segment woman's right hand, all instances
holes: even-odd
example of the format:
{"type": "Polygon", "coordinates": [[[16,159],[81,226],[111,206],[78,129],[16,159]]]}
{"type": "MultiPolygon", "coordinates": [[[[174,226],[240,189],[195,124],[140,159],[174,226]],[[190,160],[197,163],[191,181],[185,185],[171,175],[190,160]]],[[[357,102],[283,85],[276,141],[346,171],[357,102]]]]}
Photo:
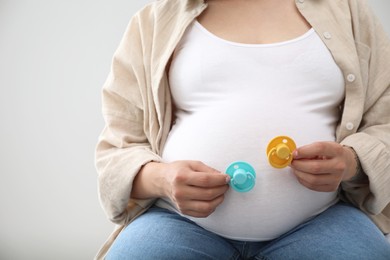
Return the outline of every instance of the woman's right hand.
{"type": "Polygon", "coordinates": [[[177,161],[166,165],[165,174],[165,194],[175,205],[180,212],[187,215],[195,217],[206,217],[215,211],[216,207],[222,203],[224,199],[224,194],[227,190],[229,186],[227,184],[230,179],[229,175],[220,172],[198,161],[177,161]]]}
{"type": "Polygon", "coordinates": [[[132,197],[140,199],[155,197],[165,197],[170,199],[181,213],[194,217],[206,217],[213,213],[217,207],[224,201],[224,194],[229,188],[228,184],[230,180],[229,175],[220,172],[198,161],[176,161],[171,163],[157,163],[153,162],[146,164],[138,174],[133,184],[132,197]]]}

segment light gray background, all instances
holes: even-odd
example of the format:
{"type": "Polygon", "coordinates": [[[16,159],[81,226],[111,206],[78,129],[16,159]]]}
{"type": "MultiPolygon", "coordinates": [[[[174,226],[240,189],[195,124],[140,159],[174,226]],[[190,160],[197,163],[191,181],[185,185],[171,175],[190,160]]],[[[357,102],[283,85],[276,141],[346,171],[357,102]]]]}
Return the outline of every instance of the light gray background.
{"type": "MultiPolygon", "coordinates": [[[[94,166],[94,150],[98,136],[103,126],[101,112],[100,93],[101,87],[108,73],[112,56],[130,18],[134,12],[150,1],[144,0],[81,0],[58,1],[54,0],[0,0],[0,185],[0,259],[18,260],[23,259],[36,260],[55,259],[91,259],[114,227],[106,219],[97,199],[96,172],[94,166]]],[[[390,0],[371,0],[372,6],[382,21],[387,31],[390,32],[390,0]]]]}

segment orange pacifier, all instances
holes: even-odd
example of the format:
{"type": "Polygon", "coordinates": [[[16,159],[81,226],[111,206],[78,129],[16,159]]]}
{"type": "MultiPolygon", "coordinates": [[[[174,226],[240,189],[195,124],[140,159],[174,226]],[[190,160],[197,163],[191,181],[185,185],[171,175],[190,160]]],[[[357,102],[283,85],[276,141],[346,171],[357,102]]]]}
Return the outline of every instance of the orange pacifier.
{"type": "Polygon", "coordinates": [[[267,147],[267,154],[269,163],[275,168],[283,168],[289,165],[291,162],[293,158],[292,154],[295,149],[296,149],[296,145],[294,141],[290,138],[286,136],[278,136],[273,139],[270,142],[267,147]]]}

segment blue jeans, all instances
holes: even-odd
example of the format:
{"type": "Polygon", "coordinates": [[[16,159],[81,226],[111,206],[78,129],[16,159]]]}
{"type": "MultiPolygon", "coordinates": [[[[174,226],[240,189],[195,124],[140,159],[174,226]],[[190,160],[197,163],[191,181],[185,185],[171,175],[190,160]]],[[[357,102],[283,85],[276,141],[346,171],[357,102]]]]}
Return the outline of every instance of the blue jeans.
{"type": "Polygon", "coordinates": [[[319,215],[302,224],[275,240],[263,242],[249,242],[232,240],[221,237],[200,227],[191,221],[175,213],[161,208],[153,207],[125,228],[111,247],[106,259],[158,260],[165,259],[173,260],[177,259],[190,260],[219,259],[223,260],[228,259],[297,259],[301,260],[310,259],[323,260],[321,259],[364,260],[375,260],[390,259],[390,245],[380,231],[364,213],[348,204],[338,203],[319,215]]]}

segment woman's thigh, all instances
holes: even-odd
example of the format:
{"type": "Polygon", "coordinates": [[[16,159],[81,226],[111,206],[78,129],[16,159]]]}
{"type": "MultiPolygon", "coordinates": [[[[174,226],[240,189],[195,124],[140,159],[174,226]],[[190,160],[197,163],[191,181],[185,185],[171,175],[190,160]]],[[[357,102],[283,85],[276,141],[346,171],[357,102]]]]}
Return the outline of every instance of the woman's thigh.
{"type": "Polygon", "coordinates": [[[316,259],[320,260],[325,259],[340,259],[347,260],[351,259],[356,260],[360,259],[369,260],[381,260],[390,259],[390,246],[381,232],[377,227],[364,213],[348,204],[344,203],[338,203],[316,217],[305,223],[299,226],[295,229],[269,244],[261,250],[262,253],[258,255],[258,259],[316,259]]]}
{"type": "Polygon", "coordinates": [[[139,259],[151,259],[155,260],[166,259],[228,259],[239,259],[238,253],[230,243],[211,232],[205,230],[189,220],[177,214],[161,208],[154,207],[135,220],[122,231],[108,252],[106,259],[130,259],[134,260],[139,259]]]}

